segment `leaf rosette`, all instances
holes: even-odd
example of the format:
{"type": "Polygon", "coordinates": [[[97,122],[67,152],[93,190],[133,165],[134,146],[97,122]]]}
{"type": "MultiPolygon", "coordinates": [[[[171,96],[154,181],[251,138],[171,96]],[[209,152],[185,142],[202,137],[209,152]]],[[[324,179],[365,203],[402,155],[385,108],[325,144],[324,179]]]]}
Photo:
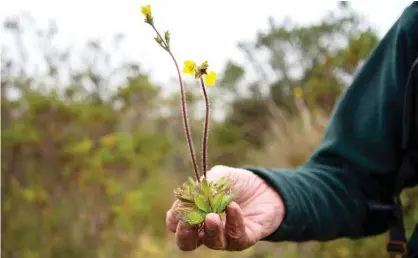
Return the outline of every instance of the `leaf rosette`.
{"type": "Polygon", "coordinates": [[[175,197],[180,201],[179,205],[176,207],[176,211],[180,220],[191,225],[198,225],[204,222],[206,215],[210,213],[215,213],[221,216],[221,219],[224,216],[227,205],[231,203],[235,195],[235,192],[232,188],[232,180],[226,177],[223,177],[217,181],[209,182],[204,177],[200,183],[196,183],[193,179],[189,177],[188,181],[181,186],[175,189],[174,192],[175,197]]]}

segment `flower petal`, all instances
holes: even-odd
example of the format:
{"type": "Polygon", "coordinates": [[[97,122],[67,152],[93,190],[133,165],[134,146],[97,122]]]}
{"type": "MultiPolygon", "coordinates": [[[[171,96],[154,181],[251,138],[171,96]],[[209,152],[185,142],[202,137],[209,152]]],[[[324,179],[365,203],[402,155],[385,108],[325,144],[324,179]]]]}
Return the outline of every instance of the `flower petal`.
{"type": "Polygon", "coordinates": [[[205,84],[208,86],[214,85],[216,80],[217,76],[216,72],[212,71],[205,77],[205,84]]]}
{"type": "Polygon", "coordinates": [[[186,60],[184,63],[183,73],[191,75],[194,75],[196,66],[196,63],[195,62],[190,60],[186,60]]]}
{"type": "Polygon", "coordinates": [[[151,8],[149,4],[141,7],[141,12],[146,16],[152,15],[151,14],[151,8]]]}

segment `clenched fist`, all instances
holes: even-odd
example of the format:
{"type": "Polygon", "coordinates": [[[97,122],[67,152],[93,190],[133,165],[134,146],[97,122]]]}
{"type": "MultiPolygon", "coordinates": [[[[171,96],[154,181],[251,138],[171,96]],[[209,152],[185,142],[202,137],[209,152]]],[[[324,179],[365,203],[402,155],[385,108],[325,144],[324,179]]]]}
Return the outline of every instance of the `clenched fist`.
{"type": "Polygon", "coordinates": [[[208,172],[207,177],[208,181],[214,181],[219,179],[224,176],[228,177],[234,181],[232,187],[237,191],[233,202],[226,207],[226,217],[224,221],[216,214],[208,214],[205,219],[204,230],[198,232],[197,227],[189,225],[179,221],[174,210],[179,201],[175,201],[171,209],[167,212],[166,223],[167,229],[175,234],[177,246],[184,251],[191,251],[203,244],[212,249],[219,250],[239,251],[250,247],[258,241],[274,232],[279,226],[284,217],[285,211],[282,199],[276,191],[267,184],[264,180],[253,173],[247,170],[223,166],[216,166],[208,172]]]}

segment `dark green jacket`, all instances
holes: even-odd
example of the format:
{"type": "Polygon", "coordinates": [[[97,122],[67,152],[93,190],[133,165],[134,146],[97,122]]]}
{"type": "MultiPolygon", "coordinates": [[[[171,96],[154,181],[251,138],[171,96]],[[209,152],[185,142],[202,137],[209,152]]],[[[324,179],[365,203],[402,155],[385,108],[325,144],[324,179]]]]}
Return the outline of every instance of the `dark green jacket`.
{"type": "MultiPolygon", "coordinates": [[[[388,214],[372,211],[368,208],[368,200],[374,200],[384,202],[390,202],[394,186],[393,183],[400,160],[399,154],[402,120],[402,109],[407,76],[413,62],[418,55],[418,3],[414,2],[403,13],[374,50],[354,79],[352,83],[344,92],[336,105],[322,143],[303,166],[293,169],[274,169],[246,167],[270,183],[282,196],[286,206],[286,215],[280,227],[270,236],[264,240],[273,241],[333,240],[339,238],[358,238],[380,234],[388,230],[388,214]]],[[[418,251],[418,240],[416,237],[410,241],[410,247],[418,251]]]]}

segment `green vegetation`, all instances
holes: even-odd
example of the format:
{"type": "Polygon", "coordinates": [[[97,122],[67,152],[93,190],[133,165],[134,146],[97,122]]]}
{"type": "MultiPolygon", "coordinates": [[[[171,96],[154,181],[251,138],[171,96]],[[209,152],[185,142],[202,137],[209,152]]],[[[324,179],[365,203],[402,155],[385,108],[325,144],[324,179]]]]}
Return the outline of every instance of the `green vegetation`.
{"type": "MultiPolygon", "coordinates": [[[[186,180],[193,172],[184,138],[178,91],[167,96],[162,94],[160,85],[153,84],[138,64],[125,63],[115,68],[111,61],[112,53],[103,48],[99,42],[90,42],[81,53],[92,60],[74,69],[71,65],[74,59],[80,60],[80,52],[55,50],[51,42],[57,31],[55,26],[40,32],[24,19],[8,19],[4,25],[4,33],[16,40],[3,47],[1,78],[2,102],[2,256],[7,257],[39,258],[142,257],[225,257],[298,257],[379,257],[385,255],[384,236],[359,241],[341,240],[324,243],[261,243],[241,253],[216,252],[202,248],[196,252],[184,253],[177,250],[171,235],[165,229],[165,213],[175,199],[172,190],[186,180]],[[24,36],[29,30],[44,47],[39,53],[28,52],[24,36]],[[36,71],[29,61],[36,54],[36,71]]],[[[217,87],[211,88],[212,107],[224,111],[225,118],[220,120],[211,119],[208,157],[209,167],[218,164],[234,166],[256,165],[260,166],[293,167],[301,164],[320,142],[328,116],[337,98],[358,67],[378,41],[377,34],[348,7],[341,7],[317,24],[301,26],[273,21],[269,30],[258,34],[252,42],[243,42],[238,46],[248,58],[247,64],[227,63],[217,87]],[[267,63],[257,60],[259,51],[268,55],[267,63]],[[253,69],[258,76],[251,82],[245,76],[253,69]],[[295,98],[293,91],[300,88],[304,94],[295,98]]],[[[408,229],[418,220],[417,189],[403,194],[408,229]]],[[[190,113],[189,118],[194,138],[200,139],[202,124],[201,115],[190,113]]],[[[189,91],[186,97],[191,111],[204,103],[200,92],[189,91]]],[[[122,39],[115,36],[115,43],[122,39]]],[[[202,145],[197,139],[196,146],[202,145]]]]}

